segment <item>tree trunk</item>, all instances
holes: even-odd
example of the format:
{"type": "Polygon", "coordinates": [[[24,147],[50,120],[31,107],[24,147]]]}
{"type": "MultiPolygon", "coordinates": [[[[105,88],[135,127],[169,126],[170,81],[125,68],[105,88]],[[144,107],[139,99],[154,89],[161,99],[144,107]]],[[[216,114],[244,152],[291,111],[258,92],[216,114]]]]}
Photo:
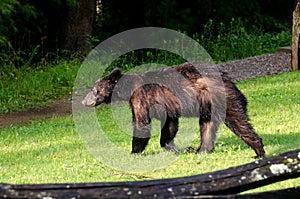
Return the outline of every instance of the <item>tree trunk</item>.
{"type": "Polygon", "coordinates": [[[292,37],[292,66],[291,70],[294,71],[298,70],[300,68],[299,65],[299,45],[300,27],[300,0],[296,0],[295,4],[295,8],[293,14],[293,20],[292,37]]]}
{"type": "Polygon", "coordinates": [[[74,5],[66,7],[66,11],[64,29],[64,38],[62,46],[63,49],[73,51],[77,51],[84,54],[91,50],[91,46],[89,42],[89,38],[92,34],[93,28],[93,24],[96,8],[96,0],[77,0],[77,3],[74,5]]]}

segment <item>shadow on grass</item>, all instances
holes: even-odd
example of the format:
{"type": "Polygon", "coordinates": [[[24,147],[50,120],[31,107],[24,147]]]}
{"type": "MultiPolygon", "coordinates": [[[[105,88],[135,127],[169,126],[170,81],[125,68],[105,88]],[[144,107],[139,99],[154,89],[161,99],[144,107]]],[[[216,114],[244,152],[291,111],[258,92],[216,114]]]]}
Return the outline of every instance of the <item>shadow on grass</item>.
{"type": "MultiPolygon", "coordinates": [[[[262,138],[267,157],[273,156],[282,153],[299,148],[300,148],[300,133],[298,132],[284,133],[279,132],[272,134],[262,133],[258,133],[261,138],[262,138]]],[[[220,132],[220,133],[216,142],[216,149],[218,150],[222,150],[222,148],[230,148],[234,150],[238,148],[240,150],[246,150],[247,148],[251,149],[251,148],[247,146],[244,142],[227,129],[225,132],[220,132]]]]}
{"type": "Polygon", "coordinates": [[[266,154],[267,152],[267,156],[272,156],[285,152],[299,148],[300,148],[300,134],[299,132],[295,132],[293,133],[285,133],[287,134],[279,133],[274,135],[266,134],[260,134],[263,140],[264,144],[267,149],[266,154]]]}

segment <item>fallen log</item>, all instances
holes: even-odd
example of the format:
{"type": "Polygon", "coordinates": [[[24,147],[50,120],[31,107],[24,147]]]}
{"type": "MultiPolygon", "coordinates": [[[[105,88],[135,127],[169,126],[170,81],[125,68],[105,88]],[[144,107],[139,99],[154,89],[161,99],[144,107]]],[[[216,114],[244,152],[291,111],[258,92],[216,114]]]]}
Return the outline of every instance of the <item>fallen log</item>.
{"type": "MultiPolygon", "coordinates": [[[[187,177],[158,180],[123,182],[84,183],[72,184],[34,184],[22,185],[0,184],[0,198],[103,198],[170,198],[184,196],[184,197],[201,198],[202,195],[220,195],[236,194],[248,190],[280,181],[292,178],[296,178],[300,176],[300,149],[288,152],[280,155],[255,161],[251,163],[215,172],[187,177]]],[[[299,193],[299,187],[295,189],[299,193]]]]}
{"type": "Polygon", "coordinates": [[[210,195],[190,196],[181,196],[178,198],[183,199],[205,199],[230,199],[257,199],[255,198],[264,199],[284,199],[299,198],[300,192],[300,187],[295,187],[297,188],[291,188],[273,191],[264,192],[245,194],[238,194],[218,195],[210,195]]]}

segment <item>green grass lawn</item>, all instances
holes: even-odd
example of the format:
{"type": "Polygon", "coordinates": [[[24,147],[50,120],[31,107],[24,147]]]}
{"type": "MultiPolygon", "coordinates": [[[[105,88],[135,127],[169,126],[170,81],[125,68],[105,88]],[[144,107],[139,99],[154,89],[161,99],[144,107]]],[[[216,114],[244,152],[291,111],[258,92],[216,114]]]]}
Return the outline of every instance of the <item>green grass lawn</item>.
{"type": "MultiPolygon", "coordinates": [[[[164,162],[168,156],[175,156],[161,150],[159,146],[159,130],[157,123],[153,128],[153,136],[143,156],[132,157],[129,153],[131,149],[131,136],[125,133],[114,123],[110,121],[111,110],[109,106],[100,106],[97,111],[102,126],[111,142],[128,152],[123,156],[116,154],[116,161],[126,162],[126,158],[139,160],[159,156],[164,167],[141,172],[126,172],[114,169],[101,162],[89,153],[75,129],[72,116],[56,117],[45,120],[34,121],[25,126],[14,126],[0,130],[0,183],[64,183],[87,182],[122,181],[158,179],[194,175],[223,169],[255,161],[252,157],[256,154],[231,132],[222,125],[219,130],[215,151],[210,154],[201,155],[184,153],[184,144],[180,145],[180,152],[169,165],[164,162]]],[[[237,82],[238,86],[247,97],[249,102],[249,116],[256,131],[263,139],[267,156],[271,156],[295,149],[300,147],[300,130],[299,126],[300,114],[300,72],[295,72],[258,78],[237,82]]],[[[184,118],[180,120],[179,134],[175,141],[180,144],[180,139],[184,138],[185,132],[192,136],[191,143],[196,147],[199,142],[198,123],[197,119],[184,118]]],[[[296,186],[300,186],[299,179],[292,179],[257,189],[252,191],[263,191],[286,188],[296,186]]],[[[127,114],[125,125],[131,125],[130,121],[131,115],[127,105],[120,104],[121,110],[127,114]]]]}

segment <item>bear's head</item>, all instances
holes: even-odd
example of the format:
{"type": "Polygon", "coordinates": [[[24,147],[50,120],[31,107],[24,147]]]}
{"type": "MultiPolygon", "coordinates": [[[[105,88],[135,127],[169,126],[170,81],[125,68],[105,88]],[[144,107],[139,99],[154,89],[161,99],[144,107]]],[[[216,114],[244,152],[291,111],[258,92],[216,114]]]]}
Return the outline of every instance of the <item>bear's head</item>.
{"type": "Polygon", "coordinates": [[[110,103],[113,90],[118,81],[122,76],[120,69],[116,68],[108,75],[96,81],[93,86],[91,90],[86,96],[82,102],[83,105],[92,107],[97,106],[103,103],[110,103]]]}

